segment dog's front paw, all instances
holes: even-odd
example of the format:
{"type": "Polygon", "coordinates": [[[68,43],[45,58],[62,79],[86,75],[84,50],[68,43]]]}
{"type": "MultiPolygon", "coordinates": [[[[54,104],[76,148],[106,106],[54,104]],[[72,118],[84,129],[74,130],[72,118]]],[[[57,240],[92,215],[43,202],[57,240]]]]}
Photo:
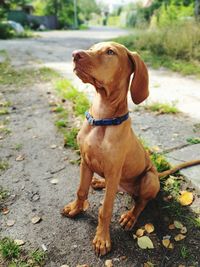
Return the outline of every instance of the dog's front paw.
{"type": "Polygon", "coordinates": [[[136,221],[136,219],[132,212],[130,211],[127,212],[121,215],[121,217],[119,221],[120,225],[126,230],[131,230],[134,225],[136,221]]]}
{"type": "Polygon", "coordinates": [[[93,247],[95,252],[97,256],[101,256],[106,255],[109,251],[110,253],[111,247],[111,242],[109,232],[108,234],[102,233],[104,234],[100,234],[99,235],[98,230],[93,241],[93,247]]]}
{"type": "Polygon", "coordinates": [[[61,212],[62,215],[65,216],[70,217],[70,218],[74,217],[80,213],[87,210],[89,206],[89,202],[86,200],[84,201],[76,200],[72,202],[65,206],[64,207],[62,211],[61,212]]]}

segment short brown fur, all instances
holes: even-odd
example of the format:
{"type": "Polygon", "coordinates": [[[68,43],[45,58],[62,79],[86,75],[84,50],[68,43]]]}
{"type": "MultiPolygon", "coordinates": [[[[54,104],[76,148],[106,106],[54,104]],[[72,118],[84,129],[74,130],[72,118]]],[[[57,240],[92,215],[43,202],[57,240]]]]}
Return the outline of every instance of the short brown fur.
{"type": "MultiPolygon", "coordinates": [[[[140,142],[135,135],[131,127],[131,122],[130,118],[117,126],[92,126],[85,120],[77,138],[80,147],[81,155],[80,180],[80,185],[77,192],[77,199],[64,207],[62,214],[68,217],[72,217],[86,210],[88,206],[87,200],[90,184],[94,189],[106,187],[103,204],[99,211],[98,224],[96,234],[93,241],[93,246],[97,255],[104,255],[111,250],[110,230],[109,229],[115,196],[118,189],[125,191],[137,198],[135,206],[130,210],[121,215],[120,222],[121,226],[128,230],[132,228],[141,212],[145,207],[149,200],[155,198],[160,188],[159,177],[163,174],[158,174],[147,153],[140,142]],[[94,172],[105,178],[97,179],[93,177],[94,172]]],[[[90,109],[90,114],[96,119],[114,118],[128,113],[127,93],[130,86],[131,97],[134,103],[139,104],[147,98],[149,93],[148,88],[148,72],[146,66],[137,53],[131,52],[123,46],[119,44],[110,42],[96,44],[88,50],[76,51],[73,53],[74,63],[74,71],[81,80],[86,83],[91,83],[96,88],[96,94],[90,109]],[[134,72],[134,78],[130,77],[134,72]]],[[[188,166],[193,164],[188,163],[188,166]]]]}

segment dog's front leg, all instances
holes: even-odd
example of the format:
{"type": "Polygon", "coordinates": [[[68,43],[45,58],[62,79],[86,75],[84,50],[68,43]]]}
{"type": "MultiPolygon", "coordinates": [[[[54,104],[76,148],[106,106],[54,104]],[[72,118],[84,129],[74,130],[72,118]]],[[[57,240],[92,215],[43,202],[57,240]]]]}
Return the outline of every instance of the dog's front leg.
{"type": "Polygon", "coordinates": [[[82,158],[80,169],[80,183],[79,187],[77,191],[77,199],[67,205],[63,208],[62,213],[63,215],[69,217],[73,217],[80,213],[88,209],[89,204],[87,200],[88,196],[89,189],[93,175],[93,173],[89,168],[83,159],[82,158]]]}
{"type": "Polygon", "coordinates": [[[106,180],[106,187],[104,199],[102,207],[100,207],[99,211],[98,220],[98,224],[95,237],[93,241],[93,246],[96,254],[99,255],[104,255],[110,251],[111,249],[110,230],[109,228],[112,215],[114,201],[118,186],[120,178],[119,174],[116,175],[116,172],[115,175],[109,176],[106,180]]]}

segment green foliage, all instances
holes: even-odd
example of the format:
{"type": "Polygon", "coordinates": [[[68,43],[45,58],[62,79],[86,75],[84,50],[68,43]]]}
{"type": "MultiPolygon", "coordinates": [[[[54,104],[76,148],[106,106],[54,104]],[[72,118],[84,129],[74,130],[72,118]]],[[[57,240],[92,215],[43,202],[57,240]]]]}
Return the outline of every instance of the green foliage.
{"type": "Polygon", "coordinates": [[[78,132],[79,132],[79,129],[77,128],[73,128],[69,130],[64,134],[64,143],[66,147],[70,147],[76,150],[78,149],[78,145],[76,140],[78,132]]]}
{"type": "Polygon", "coordinates": [[[0,39],[6,39],[13,38],[15,36],[15,32],[10,25],[5,22],[0,22],[0,39]]]}
{"type": "Polygon", "coordinates": [[[156,167],[158,171],[158,172],[162,172],[166,170],[170,169],[170,165],[164,156],[161,154],[153,152],[150,156],[150,157],[152,161],[156,167]]]}
{"type": "Polygon", "coordinates": [[[160,114],[175,114],[179,112],[179,110],[175,107],[177,106],[169,104],[165,103],[162,103],[157,102],[147,105],[144,106],[146,110],[149,110],[154,112],[158,112],[160,114]]]}
{"type": "Polygon", "coordinates": [[[0,204],[1,202],[1,201],[6,199],[8,196],[8,191],[6,190],[1,186],[0,187],[0,204]]]}
{"type": "Polygon", "coordinates": [[[199,144],[200,142],[200,138],[187,138],[187,142],[191,144],[199,144]]]}
{"type": "Polygon", "coordinates": [[[18,258],[20,254],[20,248],[17,244],[16,245],[14,241],[8,238],[2,238],[4,239],[0,240],[0,252],[3,258],[5,259],[9,259],[18,258]]]}
{"type": "Polygon", "coordinates": [[[45,252],[41,250],[38,249],[36,250],[31,253],[30,252],[30,257],[33,261],[35,266],[36,263],[37,264],[41,265],[44,261],[45,259],[45,252]]]}
{"type": "Polygon", "coordinates": [[[91,19],[92,13],[100,14],[101,13],[100,9],[95,0],[80,0],[78,1],[79,13],[79,18],[80,16],[81,20],[88,21],[91,19]]]}
{"type": "Polygon", "coordinates": [[[3,171],[7,170],[9,166],[8,162],[4,160],[1,160],[0,158],[0,172],[3,171]]]}
{"type": "Polygon", "coordinates": [[[56,87],[57,91],[58,91],[62,98],[70,100],[73,104],[73,108],[75,113],[75,115],[84,115],[85,111],[89,108],[89,102],[86,96],[83,92],[79,92],[68,80],[64,80],[64,79],[57,82],[56,87]]]}

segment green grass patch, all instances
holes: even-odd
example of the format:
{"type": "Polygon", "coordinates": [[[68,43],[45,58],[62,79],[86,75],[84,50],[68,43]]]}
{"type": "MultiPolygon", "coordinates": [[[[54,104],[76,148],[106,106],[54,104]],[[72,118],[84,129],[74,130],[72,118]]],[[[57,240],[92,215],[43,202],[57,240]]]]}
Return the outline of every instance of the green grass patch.
{"type": "Polygon", "coordinates": [[[144,106],[145,110],[151,111],[154,112],[158,112],[160,114],[176,114],[180,112],[176,106],[171,104],[166,103],[162,103],[157,102],[147,105],[144,106]]]}
{"type": "Polygon", "coordinates": [[[3,160],[0,159],[0,172],[3,171],[7,170],[9,167],[9,165],[7,161],[3,160]]]}
{"type": "Polygon", "coordinates": [[[195,75],[200,77],[200,52],[199,54],[200,31],[199,24],[191,21],[182,21],[182,22],[170,25],[165,27],[152,29],[143,30],[139,30],[135,29],[133,34],[126,36],[119,37],[113,40],[126,46],[130,50],[139,52],[146,63],[148,63],[154,68],[166,67],[170,69],[181,73],[185,75],[195,75]]]}
{"type": "Polygon", "coordinates": [[[1,115],[5,115],[9,114],[9,110],[6,108],[0,108],[0,117],[1,115]]]}
{"type": "Polygon", "coordinates": [[[57,120],[55,123],[55,124],[58,128],[62,128],[67,126],[67,121],[65,120],[59,119],[61,120],[57,120]]]}
{"type": "Polygon", "coordinates": [[[0,85],[14,85],[18,87],[20,86],[27,85],[31,85],[34,83],[44,82],[51,81],[60,77],[58,73],[55,71],[49,68],[45,67],[43,67],[39,69],[16,69],[12,67],[9,60],[5,60],[4,62],[0,63],[0,85]]]}
{"type": "Polygon", "coordinates": [[[65,134],[64,132],[64,145],[67,147],[73,148],[73,149],[77,150],[78,148],[77,140],[76,140],[78,132],[79,132],[79,129],[77,128],[71,128],[73,129],[69,129],[65,134]]]}
{"type": "Polygon", "coordinates": [[[4,239],[0,240],[0,252],[3,258],[3,259],[7,259],[10,260],[14,258],[18,258],[20,254],[20,247],[12,240],[8,238],[2,238],[4,239]]]}
{"type": "Polygon", "coordinates": [[[85,112],[89,107],[90,106],[89,101],[85,94],[84,93],[79,91],[72,85],[70,81],[63,79],[64,80],[59,80],[56,85],[56,89],[60,96],[65,99],[68,100],[72,101],[73,105],[73,109],[76,116],[82,115],[83,116],[85,112]]]}
{"type": "Polygon", "coordinates": [[[7,190],[5,190],[1,185],[0,188],[0,203],[3,199],[4,201],[8,196],[9,195],[7,190]]]}
{"type": "Polygon", "coordinates": [[[30,258],[33,262],[33,264],[39,264],[37,265],[42,266],[44,264],[46,255],[44,251],[38,249],[30,253],[30,258]]]}
{"type": "Polygon", "coordinates": [[[11,148],[17,151],[20,151],[22,148],[24,146],[20,143],[17,144],[11,148]]]}
{"type": "Polygon", "coordinates": [[[158,172],[162,172],[167,170],[170,169],[171,166],[170,165],[163,154],[152,152],[150,156],[150,157],[152,161],[156,167],[158,172]]]}
{"type": "Polygon", "coordinates": [[[196,137],[197,138],[187,138],[186,141],[191,144],[199,144],[200,142],[200,138],[196,137]]]}

